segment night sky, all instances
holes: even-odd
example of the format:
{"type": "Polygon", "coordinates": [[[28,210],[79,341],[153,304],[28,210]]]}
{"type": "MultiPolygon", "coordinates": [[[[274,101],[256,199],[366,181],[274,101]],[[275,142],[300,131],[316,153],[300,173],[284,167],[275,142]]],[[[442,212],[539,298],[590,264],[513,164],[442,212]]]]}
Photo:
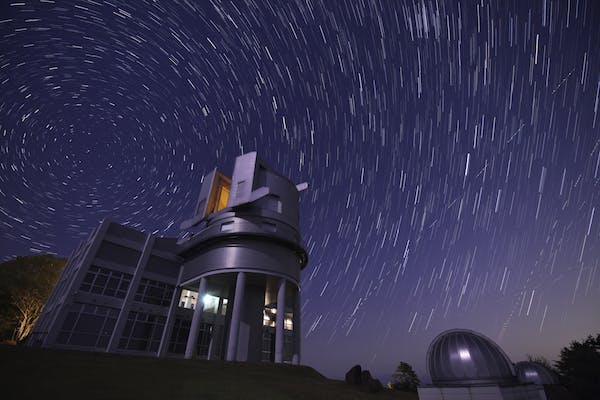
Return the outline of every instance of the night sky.
{"type": "Polygon", "coordinates": [[[562,346],[600,330],[600,5],[597,1],[334,1],[141,1],[6,1],[0,7],[0,258],[48,252],[66,256],[106,217],[158,235],[178,236],[180,222],[190,217],[204,176],[217,165],[230,175],[236,155],[256,150],[265,161],[297,183],[308,181],[311,187],[301,195],[302,232],[310,260],[302,276],[303,362],[331,377],[340,377],[357,362],[385,381],[402,359],[412,364],[424,381],[427,346],[437,334],[448,328],[471,328],[497,341],[515,363],[530,353],[556,359],[562,346]]]}

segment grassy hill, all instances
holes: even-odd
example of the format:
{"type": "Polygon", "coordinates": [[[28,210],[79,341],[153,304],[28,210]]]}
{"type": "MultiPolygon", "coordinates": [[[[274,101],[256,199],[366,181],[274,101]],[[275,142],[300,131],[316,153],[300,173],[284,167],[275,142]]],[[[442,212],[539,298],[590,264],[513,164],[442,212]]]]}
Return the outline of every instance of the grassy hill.
{"type": "Polygon", "coordinates": [[[363,393],[341,382],[327,379],[310,367],[301,366],[211,361],[168,359],[70,351],[36,349],[17,346],[0,345],[0,398],[8,400],[37,398],[66,400],[118,399],[170,400],[187,399],[199,400],[222,399],[322,399],[326,400],[339,399],[378,399],[417,400],[417,395],[386,391],[375,394],[363,393]]]}

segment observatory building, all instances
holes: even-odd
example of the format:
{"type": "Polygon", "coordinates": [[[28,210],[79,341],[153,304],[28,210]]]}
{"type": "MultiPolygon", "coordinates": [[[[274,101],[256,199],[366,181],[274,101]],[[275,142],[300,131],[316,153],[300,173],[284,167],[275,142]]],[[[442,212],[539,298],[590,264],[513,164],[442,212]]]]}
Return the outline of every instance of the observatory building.
{"type": "Polygon", "coordinates": [[[498,345],[488,338],[478,333],[468,330],[449,330],[438,335],[430,345],[427,356],[427,365],[433,385],[418,387],[419,400],[465,399],[490,400],[548,400],[568,398],[551,372],[540,364],[529,362],[518,363],[516,367],[498,345]]]}
{"type": "Polygon", "coordinates": [[[275,171],[253,153],[237,157],[231,178],[216,169],[204,178],[197,203],[191,218],[181,224],[182,234],[179,239],[157,237],[105,219],[72,254],[44,308],[28,341],[29,345],[56,348],[176,357],[245,361],[300,362],[300,271],[307,265],[307,254],[301,240],[299,226],[299,193],[309,186],[305,183],[296,185],[275,171]]]}

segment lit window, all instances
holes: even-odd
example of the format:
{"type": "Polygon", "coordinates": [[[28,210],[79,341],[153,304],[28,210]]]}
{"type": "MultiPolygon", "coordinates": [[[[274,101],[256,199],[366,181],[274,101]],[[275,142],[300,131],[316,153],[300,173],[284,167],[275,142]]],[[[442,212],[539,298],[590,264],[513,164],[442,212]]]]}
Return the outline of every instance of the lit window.
{"type": "Polygon", "coordinates": [[[210,194],[208,197],[208,206],[206,209],[206,216],[223,209],[227,207],[228,199],[230,194],[231,180],[221,173],[217,172],[211,188],[210,194]]]}
{"type": "Polygon", "coordinates": [[[287,330],[293,330],[293,323],[291,318],[286,318],[284,322],[284,329],[287,330]]]}
{"type": "Polygon", "coordinates": [[[209,294],[205,294],[203,298],[203,312],[214,313],[216,314],[218,310],[219,301],[219,297],[213,296],[209,294]]]}
{"type": "Polygon", "coordinates": [[[276,310],[275,308],[271,308],[265,307],[263,311],[263,326],[274,327],[275,327],[276,319],[276,310]]]}
{"type": "Polygon", "coordinates": [[[221,311],[221,315],[226,315],[227,309],[228,299],[223,299],[222,304],[221,311]]]}
{"type": "Polygon", "coordinates": [[[180,299],[180,307],[190,309],[194,309],[196,304],[197,292],[188,290],[182,290],[182,291],[180,299]]]}

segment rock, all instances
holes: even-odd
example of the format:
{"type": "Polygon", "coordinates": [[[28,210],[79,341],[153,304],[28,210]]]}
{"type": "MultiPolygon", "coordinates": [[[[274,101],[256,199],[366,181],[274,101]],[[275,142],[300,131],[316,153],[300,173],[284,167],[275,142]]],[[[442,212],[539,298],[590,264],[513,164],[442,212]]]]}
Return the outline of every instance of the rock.
{"type": "MultiPolygon", "coordinates": [[[[361,385],[361,381],[362,369],[360,365],[354,365],[345,375],[345,383],[349,385],[354,385],[358,386],[361,385]]],[[[369,375],[370,377],[370,372],[369,375]]]]}
{"type": "Polygon", "coordinates": [[[360,390],[367,393],[376,393],[384,389],[381,383],[378,379],[374,379],[368,370],[364,370],[366,371],[362,371],[361,377],[361,381],[360,390]]]}
{"type": "Polygon", "coordinates": [[[360,384],[365,384],[373,380],[372,376],[368,370],[364,370],[361,374],[360,384]]]}
{"type": "Polygon", "coordinates": [[[373,378],[369,370],[362,371],[361,365],[354,365],[345,375],[345,383],[349,385],[358,386],[359,390],[368,393],[376,393],[384,389],[381,383],[378,379],[373,379],[373,378]]]}

